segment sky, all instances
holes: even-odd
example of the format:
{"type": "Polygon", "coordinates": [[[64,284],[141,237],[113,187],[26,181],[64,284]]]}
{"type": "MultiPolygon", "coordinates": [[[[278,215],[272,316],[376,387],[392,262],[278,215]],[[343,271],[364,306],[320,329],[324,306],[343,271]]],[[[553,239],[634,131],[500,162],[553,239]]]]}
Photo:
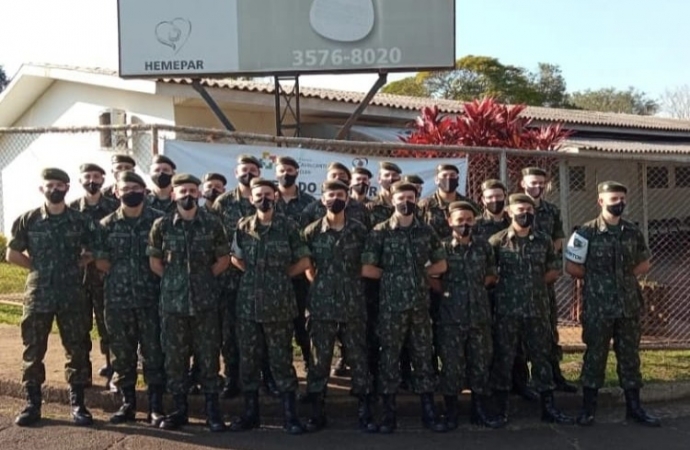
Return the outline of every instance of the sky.
{"type": "MultiPolygon", "coordinates": [[[[470,54],[497,57],[504,63],[534,69],[539,61],[561,66],[569,91],[607,87],[626,88],[631,85],[657,98],[665,89],[690,83],[690,48],[687,35],[687,22],[690,15],[690,2],[681,0],[521,0],[457,0],[456,35],[456,57],[470,54]]],[[[117,69],[116,0],[3,0],[0,9],[0,63],[11,77],[24,62],[38,62],[117,69]]],[[[334,75],[330,76],[305,76],[301,78],[301,85],[350,90],[367,91],[376,79],[375,75],[334,75]]],[[[392,74],[388,81],[402,78],[405,74],[392,74]]]]}

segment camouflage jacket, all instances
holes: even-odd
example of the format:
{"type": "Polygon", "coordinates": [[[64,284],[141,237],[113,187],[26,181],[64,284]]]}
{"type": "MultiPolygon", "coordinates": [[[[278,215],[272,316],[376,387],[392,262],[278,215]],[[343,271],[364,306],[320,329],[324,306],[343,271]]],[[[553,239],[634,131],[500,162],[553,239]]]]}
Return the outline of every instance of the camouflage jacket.
{"type": "Polygon", "coordinates": [[[547,285],[544,277],[549,270],[561,270],[561,260],[555,254],[552,241],[545,233],[531,230],[529,235],[523,238],[517,236],[511,227],[492,236],[489,241],[494,250],[499,279],[494,291],[495,297],[495,310],[498,315],[503,316],[541,318],[547,319],[549,310],[547,285]]]}
{"type": "MultiPolygon", "coordinates": [[[[301,216],[300,226],[303,228],[321,218],[325,217],[327,211],[320,199],[318,199],[308,205],[304,210],[301,216]]],[[[370,225],[369,216],[366,208],[363,203],[360,202],[353,199],[350,199],[346,207],[345,212],[346,217],[359,221],[369,229],[370,225]]]]}
{"type": "Polygon", "coordinates": [[[552,241],[556,241],[565,237],[564,228],[561,216],[560,209],[553,204],[543,200],[541,200],[539,206],[535,210],[534,229],[542,232],[551,237],[552,241]]]}
{"type": "Polygon", "coordinates": [[[215,201],[212,208],[220,217],[227,234],[230,238],[234,233],[241,218],[255,214],[256,210],[255,207],[248,198],[242,196],[240,189],[238,187],[230,191],[228,191],[220,195],[215,201]]]}
{"type": "Polygon", "coordinates": [[[112,184],[110,185],[102,188],[101,191],[102,195],[107,198],[117,200],[117,198],[115,192],[116,184],[112,184]]]}
{"type": "Polygon", "coordinates": [[[473,232],[475,237],[480,237],[487,240],[495,234],[507,228],[511,225],[511,220],[507,213],[504,213],[502,221],[495,221],[486,211],[477,221],[473,232]]]}
{"type": "Polygon", "coordinates": [[[619,229],[609,229],[604,219],[600,217],[584,224],[576,233],[588,240],[587,260],[585,262],[585,272],[583,296],[583,316],[593,318],[634,318],[640,316],[643,304],[640,286],[632,270],[639,264],[651,258],[651,254],[640,229],[634,223],[621,219],[619,229]]]}
{"type": "Polygon", "coordinates": [[[105,217],[117,210],[120,206],[120,202],[115,198],[109,198],[103,195],[101,195],[97,204],[95,205],[88,205],[84,196],[70,203],[68,206],[81,212],[87,215],[95,222],[100,222],[105,217]]]}
{"type": "Polygon", "coordinates": [[[368,232],[364,225],[354,219],[347,219],[343,229],[339,231],[331,229],[326,218],[311,223],[302,233],[311,253],[313,266],[316,271],[315,279],[310,288],[307,307],[310,317],[320,320],[347,322],[351,320],[366,320],[366,311],[361,272],[361,259],[368,232]]]}
{"type": "Polygon", "coordinates": [[[165,213],[171,213],[175,212],[176,208],[176,204],[171,198],[163,199],[158,198],[154,193],[149,193],[146,198],[146,204],[150,207],[157,210],[161,211],[165,213]]]}
{"type": "Polygon", "coordinates": [[[461,244],[451,237],[442,242],[447,254],[448,271],[442,275],[443,297],[440,303],[439,318],[442,324],[460,324],[464,326],[486,325],[491,323],[491,308],[485,283],[486,276],[497,275],[493,250],[490,244],[484,239],[472,239],[469,244],[461,244]]]}
{"type": "Polygon", "coordinates": [[[378,196],[365,204],[369,215],[369,221],[372,227],[389,219],[395,211],[395,208],[391,205],[379,194],[378,196]]]}
{"type": "Polygon", "coordinates": [[[217,295],[218,291],[217,281],[212,272],[212,267],[218,258],[229,255],[229,243],[219,219],[202,208],[198,208],[194,219],[190,221],[183,220],[177,211],[159,218],[154,221],[149,237],[148,255],[163,260],[164,270],[161,282],[160,308],[162,313],[172,313],[192,316],[218,307],[217,295]]]}
{"type": "MultiPolygon", "coordinates": [[[[437,190],[432,196],[422,199],[419,203],[419,216],[423,222],[431,226],[441,239],[445,239],[452,236],[452,230],[448,223],[448,208],[449,204],[442,200],[437,190]]],[[[475,202],[457,192],[455,201],[466,201],[470,203],[479,211],[481,210],[475,202]]]]}
{"type": "Polygon", "coordinates": [[[368,237],[362,257],[362,264],[375,266],[381,268],[383,272],[380,284],[380,312],[398,312],[429,307],[429,286],[427,280],[425,267],[428,262],[436,263],[447,258],[441,242],[432,228],[416,219],[410,227],[400,227],[396,215],[375,226],[368,237]]]}
{"type": "Polygon", "coordinates": [[[55,312],[59,310],[83,308],[82,298],[82,270],[79,265],[82,251],[97,252],[101,244],[100,226],[88,216],[71,208],[66,208],[63,214],[50,215],[45,206],[23,213],[12,225],[12,235],[7,248],[20,252],[27,252],[31,263],[25,287],[24,309],[44,313],[55,312]]]}
{"type": "Polygon", "coordinates": [[[298,188],[296,197],[287,202],[282,198],[277,199],[275,210],[280,213],[290,218],[300,225],[302,223],[301,216],[306,207],[317,200],[312,196],[306,193],[299,192],[298,188]]]}
{"type": "Polygon", "coordinates": [[[288,268],[302,258],[310,256],[309,249],[301,238],[297,224],[289,218],[280,214],[274,214],[270,227],[260,225],[258,216],[254,215],[241,219],[236,230],[232,248],[233,254],[245,263],[245,271],[240,280],[237,298],[237,315],[238,319],[260,322],[269,322],[292,321],[297,315],[297,306],[292,282],[288,274],[288,268]]]}
{"type": "Polygon", "coordinates": [[[147,253],[148,237],[155,220],[163,216],[161,212],[145,206],[140,216],[136,218],[127,218],[121,208],[102,220],[103,245],[100,251],[93,256],[97,259],[104,259],[110,262],[111,266],[110,270],[105,277],[105,291],[104,295],[105,307],[109,309],[127,309],[154,306],[158,305],[160,290],[160,278],[151,271],[147,253]]]}

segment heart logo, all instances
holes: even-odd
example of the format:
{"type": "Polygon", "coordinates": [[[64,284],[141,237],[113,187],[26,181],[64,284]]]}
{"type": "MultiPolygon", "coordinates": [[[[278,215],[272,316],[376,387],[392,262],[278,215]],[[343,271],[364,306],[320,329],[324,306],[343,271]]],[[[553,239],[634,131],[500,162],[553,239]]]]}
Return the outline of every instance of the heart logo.
{"type": "Polygon", "coordinates": [[[186,43],[192,31],[192,25],[189,20],[182,18],[175,18],[175,19],[158,23],[155,28],[155,34],[158,41],[162,44],[171,48],[176,55],[186,43]]]}

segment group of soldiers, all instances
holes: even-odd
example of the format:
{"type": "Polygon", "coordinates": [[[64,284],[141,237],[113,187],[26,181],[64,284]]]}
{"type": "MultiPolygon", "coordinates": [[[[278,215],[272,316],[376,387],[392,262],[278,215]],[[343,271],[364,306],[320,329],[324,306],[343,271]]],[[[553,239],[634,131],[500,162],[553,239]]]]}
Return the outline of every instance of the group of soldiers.
{"type": "Polygon", "coordinates": [[[150,167],[151,191],[135,169],[136,162],[128,155],[113,155],[111,169],[117,183],[104,189],[105,170],[94,163],[80,166],[83,198],[66,205],[70,179],[65,171],[53,167],[42,171],[44,204],[21,215],[13,225],[6,259],[29,270],[21,329],[24,346],[22,379],[28,402],[15,424],[26,427],[41,420],[41,387],[45,380],[44,355],[54,319],[66,352],[65,375],[69,386],[72,419],[81,426],[94,422],[84,403],[84,389],[92,382],[89,335],[94,315],[107,365],[100,370],[122,396],[122,407],[109,419],[116,424],[135,420],[138,363],[148,389],[148,422],[157,427],[176,430],[188,423],[188,394],[194,390],[204,393],[206,422],[211,431],[242,431],[260,427],[259,387],[282,398],[285,430],[291,434],[318,431],[327,425],[325,402],[336,345],[342,357],[334,371],[351,373],[351,394],[358,398],[357,422],[363,432],[391,433],[397,428],[396,395],[402,386],[420,396],[423,426],[438,433],[459,427],[458,395],[464,388],[471,391],[471,423],[498,429],[507,423],[510,391],[541,403],[541,419],[549,423],[591,425],[595,418],[598,390],[603,384],[609,344],[613,338],[621,387],[625,390],[628,418],[653,427],[661,423],[640,406],[640,320],[642,300],[636,277],[649,271],[650,254],[639,228],[621,217],[626,204],[627,187],[612,180],[598,184],[599,217],[579,227],[563,249],[565,235],[558,208],[544,199],[548,174],[537,166],[523,169],[518,192],[511,194],[501,180],[485,180],[479,204],[459,193],[459,170],[455,165],[439,164],[435,175],[436,191],[429,198],[419,199],[424,180],[387,161],[379,165],[377,196],[369,198],[374,175],[367,168],[330,163],[319,199],[298,190],[299,163],[291,157],[277,158],[274,181],[262,177],[260,160],[241,154],[234,172],[238,185],[229,191],[225,175],[209,172],[200,179],[177,171],[173,160],[158,154],[150,167]],[[582,370],[583,407],[576,419],[563,413],[554,405],[554,390],[578,392],[560,373],[555,284],[563,269],[561,250],[565,255],[565,272],[583,281],[583,340],[587,347],[582,370]],[[303,424],[296,411],[298,384],[293,358],[293,337],[301,350],[307,372],[307,391],[301,398],[311,406],[310,418],[303,424]],[[244,394],[243,412],[226,425],[219,400],[244,394]],[[163,393],[172,395],[173,412],[164,413],[163,393]],[[436,409],[434,393],[443,395],[443,412],[436,409]],[[380,397],[381,420],[373,418],[380,397]]]}

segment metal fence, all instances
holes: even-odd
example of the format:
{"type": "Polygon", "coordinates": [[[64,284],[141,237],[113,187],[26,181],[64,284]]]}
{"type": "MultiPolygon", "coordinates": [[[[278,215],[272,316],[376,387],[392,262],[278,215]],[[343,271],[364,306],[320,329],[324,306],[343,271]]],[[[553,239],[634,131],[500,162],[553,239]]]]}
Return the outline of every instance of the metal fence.
{"type": "MultiPolygon", "coordinates": [[[[139,171],[146,173],[152,157],[161,150],[166,139],[255,145],[299,147],[351,155],[394,157],[405,155],[445,158],[468,157],[467,193],[476,200],[480,198],[479,186],[485,178],[500,178],[513,190],[517,190],[521,167],[535,165],[546,169],[551,179],[546,198],[561,209],[566,236],[577,226],[596,217],[598,213],[596,187],[599,182],[614,179],[629,186],[629,200],[625,217],[641,226],[652,252],[652,271],[641,281],[645,302],[643,346],[647,348],[690,348],[690,280],[683,265],[690,251],[690,155],[652,155],[600,152],[596,153],[548,152],[486,148],[434,147],[409,146],[398,143],[382,143],[320,140],[307,138],[289,138],[184,127],[149,125],[37,129],[0,129],[0,227],[7,235],[13,218],[41,201],[36,196],[29,202],[22,193],[35,192],[37,183],[29,182],[41,166],[56,165],[76,174],[76,167],[83,162],[100,162],[107,169],[112,152],[128,152],[137,160],[139,171]]],[[[567,349],[582,348],[579,318],[581,305],[580,286],[565,274],[557,283],[561,341],[567,349]]],[[[7,294],[6,284],[0,284],[0,294],[7,294]]],[[[237,155],[228,154],[230,160],[237,155]]]]}

